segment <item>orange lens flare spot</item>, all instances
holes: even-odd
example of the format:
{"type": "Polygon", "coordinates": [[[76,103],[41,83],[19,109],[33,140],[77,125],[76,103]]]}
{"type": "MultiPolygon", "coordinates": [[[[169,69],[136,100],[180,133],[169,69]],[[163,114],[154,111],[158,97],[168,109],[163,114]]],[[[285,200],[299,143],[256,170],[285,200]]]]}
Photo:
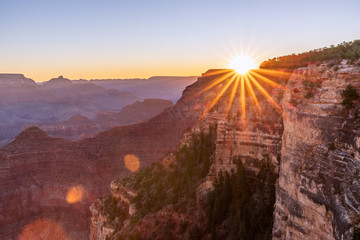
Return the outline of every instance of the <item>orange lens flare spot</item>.
{"type": "Polygon", "coordinates": [[[139,168],[140,167],[140,163],[138,157],[136,157],[136,156],[132,154],[129,154],[124,157],[124,159],[125,167],[132,172],[136,172],[139,168]]]}
{"type": "Polygon", "coordinates": [[[62,239],[67,240],[68,236],[63,228],[60,224],[55,221],[51,219],[39,219],[28,224],[24,227],[19,238],[19,240],[36,240],[57,239],[62,239]]]}
{"type": "Polygon", "coordinates": [[[229,64],[229,68],[233,69],[238,73],[243,75],[245,74],[251,69],[257,68],[255,61],[250,57],[245,55],[240,55],[236,56],[231,60],[229,64]]]}
{"type": "Polygon", "coordinates": [[[74,203],[81,201],[84,195],[85,191],[83,187],[79,186],[75,186],[71,188],[70,189],[67,194],[66,198],[67,202],[71,204],[74,203]]]}

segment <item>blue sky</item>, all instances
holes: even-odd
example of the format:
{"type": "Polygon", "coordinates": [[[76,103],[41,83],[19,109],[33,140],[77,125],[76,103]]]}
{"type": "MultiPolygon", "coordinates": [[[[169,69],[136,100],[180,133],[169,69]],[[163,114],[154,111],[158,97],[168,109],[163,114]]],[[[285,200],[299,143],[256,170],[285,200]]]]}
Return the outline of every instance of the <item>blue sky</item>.
{"type": "Polygon", "coordinates": [[[44,81],[60,74],[73,79],[84,78],[116,78],[149,77],[153,75],[198,75],[210,68],[225,68],[231,57],[241,50],[252,54],[258,62],[280,55],[296,53],[360,38],[360,1],[276,1],[222,1],[218,0],[180,1],[120,1],[104,0],[66,1],[0,0],[0,72],[12,72],[21,73],[38,81],[44,81]]]}

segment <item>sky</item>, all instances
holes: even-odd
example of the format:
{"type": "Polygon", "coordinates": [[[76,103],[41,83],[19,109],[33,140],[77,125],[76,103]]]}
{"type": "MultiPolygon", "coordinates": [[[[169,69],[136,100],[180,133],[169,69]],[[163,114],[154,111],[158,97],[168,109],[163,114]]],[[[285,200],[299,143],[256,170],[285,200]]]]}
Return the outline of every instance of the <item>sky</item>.
{"type": "Polygon", "coordinates": [[[208,69],[215,68],[227,68],[230,61],[237,54],[251,55],[257,63],[278,56],[306,51],[360,38],[360,1],[356,0],[311,0],[294,1],[284,0],[261,1],[201,0],[126,0],[65,0],[61,1],[51,0],[0,0],[0,73],[20,73],[39,82],[48,80],[59,75],[72,79],[131,78],[145,78],[153,76],[179,76],[200,75],[208,69]]]}

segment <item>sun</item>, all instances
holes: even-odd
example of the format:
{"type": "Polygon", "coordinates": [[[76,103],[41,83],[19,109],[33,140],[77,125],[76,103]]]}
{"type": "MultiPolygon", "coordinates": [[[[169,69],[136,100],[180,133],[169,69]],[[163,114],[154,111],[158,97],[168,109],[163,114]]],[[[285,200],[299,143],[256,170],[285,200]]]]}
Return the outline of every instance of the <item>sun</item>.
{"type": "Polygon", "coordinates": [[[257,68],[255,61],[250,57],[246,55],[240,55],[236,56],[231,60],[229,64],[229,68],[235,70],[237,73],[242,74],[242,75],[247,73],[250,69],[254,69],[257,68]]]}

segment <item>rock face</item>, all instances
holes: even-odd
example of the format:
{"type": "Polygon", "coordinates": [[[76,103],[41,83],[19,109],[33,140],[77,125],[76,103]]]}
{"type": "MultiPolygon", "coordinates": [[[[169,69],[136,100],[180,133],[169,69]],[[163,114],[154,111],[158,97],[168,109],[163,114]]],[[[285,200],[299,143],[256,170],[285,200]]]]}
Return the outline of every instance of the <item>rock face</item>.
{"type": "Polygon", "coordinates": [[[283,110],[284,132],[282,138],[281,164],[276,195],[276,206],[274,216],[273,239],[352,239],[354,227],[359,224],[360,210],[360,186],[359,182],[360,158],[360,138],[359,103],[355,102],[355,108],[347,110],[340,104],[342,100],[341,93],[350,83],[360,93],[360,68],[343,64],[339,66],[339,71],[334,71],[324,64],[319,66],[312,66],[296,70],[287,85],[288,90],[282,99],[283,110]]]}
{"type": "Polygon", "coordinates": [[[106,201],[116,201],[120,208],[124,210],[124,211],[128,216],[132,216],[134,213],[134,206],[130,204],[132,199],[137,196],[137,193],[126,188],[115,181],[113,181],[110,185],[111,192],[112,196],[107,199],[99,199],[94,203],[90,207],[91,214],[92,216],[91,220],[92,224],[90,230],[91,230],[90,235],[90,240],[100,239],[105,240],[115,231],[114,222],[118,222],[118,219],[113,219],[109,216],[103,211],[102,207],[106,201]]]}

